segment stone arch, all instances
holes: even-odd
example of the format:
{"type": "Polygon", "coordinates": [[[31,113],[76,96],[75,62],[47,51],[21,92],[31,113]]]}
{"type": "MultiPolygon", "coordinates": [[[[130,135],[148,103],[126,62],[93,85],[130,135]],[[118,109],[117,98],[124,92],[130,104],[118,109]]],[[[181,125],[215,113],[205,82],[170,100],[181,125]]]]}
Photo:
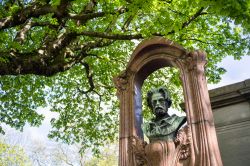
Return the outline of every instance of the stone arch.
{"type": "Polygon", "coordinates": [[[125,71],[118,76],[114,80],[118,91],[117,92],[120,102],[120,116],[119,165],[122,166],[135,166],[135,156],[134,152],[130,150],[131,138],[136,137],[142,138],[142,132],[140,126],[142,122],[141,116],[141,86],[148,75],[163,67],[176,67],[180,70],[183,87],[185,103],[185,107],[187,115],[188,125],[190,126],[192,138],[191,157],[191,165],[197,165],[211,166],[222,165],[215,131],[209,97],[206,85],[206,81],[204,73],[204,67],[206,63],[205,59],[206,55],[204,52],[200,51],[189,52],[179,45],[169,40],[159,37],[155,37],[144,41],[136,47],[133,53],[125,71]]]}

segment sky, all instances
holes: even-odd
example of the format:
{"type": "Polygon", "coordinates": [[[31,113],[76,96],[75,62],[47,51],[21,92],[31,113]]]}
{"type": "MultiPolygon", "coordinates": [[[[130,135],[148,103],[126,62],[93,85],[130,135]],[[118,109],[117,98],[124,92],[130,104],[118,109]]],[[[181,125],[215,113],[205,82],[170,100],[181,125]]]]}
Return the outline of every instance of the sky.
{"type": "Polygon", "coordinates": [[[222,80],[217,84],[210,84],[208,85],[208,89],[212,89],[239,82],[243,81],[247,79],[250,79],[250,56],[244,56],[240,61],[232,59],[234,58],[229,56],[224,59],[223,59],[221,63],[219,63],[219,66],[224,68],[228,71],[223,75],[222,76],[222,80]]]}
{"type": "MultiPolygon", "coordinates": [[[[250,56],[245,56],[240,60],[235,60],[231,57],[227,56],[220,64],[219,62],[219,66],[224,68],[228,71],[223,75],[222,76],[222,80],[217,84],[210,84],[208,85],[208,89],[212,89],[220,87],[238,82],[240,82],[250,78],[250,56]]],[[[47,138],[48,132],[49,134],[50,124],[50,119],[54,117],[58,117],[56,113],[51,113],[48,108],[39,108],[38,111],[40,113],[42,112],[47,115],[45,119],[40,127],[31,127],[28,125],[26,125],[23,132],[19,132],[7,127],[10,135],[15,135],[20,138],[24,140],[23,141],[26,145],[30,143],[31,142],[36,142],[36,141],[45,143],[46,144],[49,142],[54,142],[47,138]]]]}

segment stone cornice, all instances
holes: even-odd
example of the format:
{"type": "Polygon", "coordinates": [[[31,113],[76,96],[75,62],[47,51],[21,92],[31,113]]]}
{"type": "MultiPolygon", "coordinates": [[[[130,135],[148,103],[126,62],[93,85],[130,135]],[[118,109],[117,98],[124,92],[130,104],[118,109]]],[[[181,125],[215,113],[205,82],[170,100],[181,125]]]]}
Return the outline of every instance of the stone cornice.
{"type": "Polygon", "coordinates": [[[233,84],[210,90],[209,93],[210,98],[211,102],[212,109],[214,109],[230,105],[238,103],[247,101],[250,102],[250,79],[247,79],[247,80],[233,84]]]}

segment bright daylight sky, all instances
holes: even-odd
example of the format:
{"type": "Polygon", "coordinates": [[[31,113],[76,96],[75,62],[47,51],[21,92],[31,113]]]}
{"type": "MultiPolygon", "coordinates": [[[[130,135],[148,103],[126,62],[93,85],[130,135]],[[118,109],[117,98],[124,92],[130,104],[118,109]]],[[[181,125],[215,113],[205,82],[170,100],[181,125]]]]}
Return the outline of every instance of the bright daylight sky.
{"type": "Polygon", "coordinates": [[[227,71],[222,77],[222,79],[220,83],[213,85],[208,85],[208,89],[212,89],[234,83],[243,81],[247,79],[250,79],[250,56],[244,56],[240,61],[232,59],[234,58],[232,57],[228,57],[223,60],[219,65],[219,66],[224,67],[227,71]]]}
{"type": "MultiPolygon", "coordinates": [[[[208,89],[212,89],[234,83],[243,81],[247,79],[250,79],[250,56],[244,56],[240,61],[232,59],[234,58],[232,57],[228,57],[223,60],[219,65],[219,66],[223,67],[227,70],[226,74],[223,75],[220,83],[215,85],[208,85],[208,89]]],[[[49,142],[51,143],[47,137],[48,131],[49,133],[50,124],[50,120],[51,118],[56,116],[56,114],[54,113],[49,112],[48,109],[43,109],[39,110],[40,113],[44,112],[47,116],[45,120],[41,126],[39,128],[35,127],[31,127],[28,125],[26,125],[23,133],[17,132],[13,129],[8,130],[8,132],[15,133],[20,138],[24,138],[27,140],[24,142],[31,142],[28,140],[32,140],[34,142],[42,142],[46,144],[49,142]]]]}

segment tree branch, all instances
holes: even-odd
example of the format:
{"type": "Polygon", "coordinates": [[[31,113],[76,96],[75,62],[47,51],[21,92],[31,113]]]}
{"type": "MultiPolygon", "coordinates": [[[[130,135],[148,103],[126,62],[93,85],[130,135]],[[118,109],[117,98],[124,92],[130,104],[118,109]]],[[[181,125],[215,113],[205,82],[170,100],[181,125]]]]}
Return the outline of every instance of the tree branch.
{"type": "Polygon", "coordinates": [[[68,18],[76,20],[87,20],[99,17],[102,17],[108,13],[102,12],[98,12],[96,13],[91,13],[85,14],[87,13],[80,14],[76,15],[78,14],[69,14],[68,18]]]}
{"type": "MultiPolygon", "coordinates": [[[[85,56],[80,56],[80,54],[85,55],[90,49],[107,46],[113,43],[113,40],[105,40],[101,39],[94,42],[88,42],[77,49],[81,50],[77,57],[75,54],[70,61],[65,61],[70,58],[67,55],[67,49],[64,48],[69,45],[77,36],[74,32],[69,32],[61,35],[57,40],[47,45],[47,47],[36,50],[32,52],[26,53],[20,53],[15,50],[11,50],[7,52],[2,52],[1,55],[2,58],[7,59],[7,62],[0,62],[0,75],[7,75],[11,74],[15,75],[22,74],[35,74],[39,75],[50,76],[56,73],[64,71],[69,69],[73,65],[80,62],[85,56]]],[[[73,48],[75,53],[76,53],[77,48],[73,48]]]]}
{"type": "MultiPolygon", "coordinates": [[[[201,8],[193,15],[186,21],[183,23],[181,28],[179,29],[184,29],[185,28],[192,22],[197,18],[202,15],[206,14],[208,13],[204,12],[203,13],[204,7],[201,8]]],[[[168,31],[167,35],[174,34],[175,32],[175,30],[173,30],[169,32],[168,31]]]]}
{"type": "Polygon", "coordinates": [[[141,34],[128,35],[118,34],[112,34],[104,32],[98,32],[88,31],[84,31],[76,34],[79,35],[83,35],[91,37],[102,38],[110,39],[123,40],[139,39],[142,39],[143,38],[141,34]]]}
{"type": "Polygon", "coordinates": [[[86,12],[88,13],[85,12],[80,14],[70,14],[69,13],[68,18],[78,20],[87,20],[99,17],[102,17],[109,14],[113,15],[116,14],[121,14],[125,12],[127,10],[124,8],[120,8],[115,11],[111,12],[102,12],[90,13],[86,12]]]}
{"type": "Polygon", "coordinates": [[[136,15],[136,13],[134,14],[129,16],[128,18],[123,25],[121,29],[126,31],[132,21],[136,15]]]}
{"type": "Polygon", "coordinates": [[[67,14],[67,6],[69,5],[70,1],[65,0],[61,0],[59,5],[57,8],[52,6],[49,4],[41,5],[37,3],[32,3],[34,4],[25,8],[21,9],[15,13],[13,15],[6,18],[4,18],[0,19],[0,30],[12,27],[23,24],[24,23],[29,19],[33,17],[33,18],[37,18],[41,16],[41,15],[45,15],[49,13],[54,13],[55,17],[60,18],[65,17],[67,14]]]}
{"type": "Polygon", "coordinates": [[[75,32],[65,32],[65,33],[58,35],[57,39],[54,42],[50,43],[49,47],[46,48],[50,50],[47,51],[51,53],[48,54],[56,53],[57,55],[60,51],[61,50],[65,47],[70,44],[70,42],[76,38],[77,36],[75,32]]]}
{"type": "MultiPolygon", "coordinates": [[[[54,13],[54,15],[59,21],[59,23],[62,18],[68,18],[85,22],[88,20],[99,17],[102,17],[108,14],[113,14],[111,15],[117,14],[121,14],[128,10],[125,9],[127,8],[122,7],[112,12],[99,12],[93,13],[93,11],[89,12],[87,8],[83,13],[79,14],[69,14],[67,9],[67,7],[71,1],[61,0],[61,4],[56,8],[50,5],[51,4],[42,5],[35,3],[31,6],[21,9],[19,11],[8,17],[0,19],[0,30],[20,25],[26,22],[28,19],[33,18],[37,18],[42,15],[45,15],[49,13],[54,13]]],[[[93,0],[90,2],[95,4],[97,3],[93,0]]]]}
{"type": "Polygon", "coordinates": [[[89,85],[90,86],[88,90],[85,91],[81,90],[78,88],[79,92],[83,93],[81,94],[86,94],[94,90],[95,86],[94,87],[93,75],[90,71],[90,68],[88,63],[84,62],[80,62],[85,68],[86,77],[87,77],[89,85]]]}
{"type": "Polygon", "coordinates": [[[39,26],[43,27],[44,26],[48,26],[50,28],[55,29],[59,27],[59,25],[55,25],[50,23],[51,22],[35,22],[31,19],[29,19],[29,21],[28,19],[22,29],[18,32],[15,38],[15,40],[17,40],[19,42],[23,42],[25,39],[27,33],[32,27],[39,26]]]}
{"type": "Polygon", "coordinates": [[[203,6],[202,8],[201,8],[192,16],[185,22],[182,24],[182,29],[184,29],[186,27],[193,21],[197,18],[202,15],[206,14],[208,13],[203,12],[204,8],[203,6]]]}
{"type": "Polygon", "coordinates": [[[11,16],[4,18],[0,19],[0,30],[12,27],[23,24],[24,23],[30,18],[32,17],[36,18],[42,15],[44,15],[50,13],[54,13],[55,11],[55,9],[49,5],[48,4],[41,6],[37,4],[32,5],[34,6],[30,6],[20,10],[16,13],[11,16]]]}

